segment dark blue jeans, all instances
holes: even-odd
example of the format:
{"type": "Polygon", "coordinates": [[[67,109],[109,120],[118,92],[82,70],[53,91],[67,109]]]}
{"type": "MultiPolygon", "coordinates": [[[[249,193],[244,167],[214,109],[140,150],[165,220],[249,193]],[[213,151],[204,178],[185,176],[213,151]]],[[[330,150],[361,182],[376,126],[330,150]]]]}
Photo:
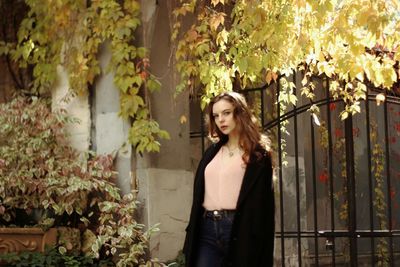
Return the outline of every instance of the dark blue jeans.
{"type": "Polygon", "coordinates": [[[200,236],[199,241],[197,254],[197,258],[195,267],[220,267],[226,254],[227,254],[229,241],[230,237],[234,213],[225,214],[220,218],[215,218],[211,216],[203,216],[201,224],[200,236]]]}

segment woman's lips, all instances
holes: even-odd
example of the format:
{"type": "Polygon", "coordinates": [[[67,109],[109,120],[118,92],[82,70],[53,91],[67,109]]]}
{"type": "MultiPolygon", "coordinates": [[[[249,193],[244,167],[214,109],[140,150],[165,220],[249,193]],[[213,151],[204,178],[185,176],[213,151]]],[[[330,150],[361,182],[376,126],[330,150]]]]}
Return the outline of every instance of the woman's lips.
{"type": "Polygon", "coordinates": [[[228,128],[228,126],[221,126],[220,128],[222,131],[228,128]]]}

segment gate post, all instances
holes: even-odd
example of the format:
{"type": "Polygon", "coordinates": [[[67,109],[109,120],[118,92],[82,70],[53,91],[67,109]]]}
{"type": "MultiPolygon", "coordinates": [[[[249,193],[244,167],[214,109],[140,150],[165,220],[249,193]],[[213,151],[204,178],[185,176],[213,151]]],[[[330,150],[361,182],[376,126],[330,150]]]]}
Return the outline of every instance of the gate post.
{"type": "Polygon", "coordinates": [[[356,194],[355,181],[354,158],[354,154],[353,131],[353,127],[352,114],[345,121],[345,136],[346,158],[346,169],[347,183],[348,213],[348,227],[350,242],[350,266],[354,267],[358,266],[357,249],[357,241],[356,226],[357,228],[356,219],[356,194]]]}

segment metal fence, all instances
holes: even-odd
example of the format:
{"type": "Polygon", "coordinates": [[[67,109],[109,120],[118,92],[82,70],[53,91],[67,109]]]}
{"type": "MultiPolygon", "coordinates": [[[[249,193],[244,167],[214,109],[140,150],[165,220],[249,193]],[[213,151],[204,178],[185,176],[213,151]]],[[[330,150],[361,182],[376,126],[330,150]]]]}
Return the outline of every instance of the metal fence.
{"type": "MultiPolygon", "coordinates": [[[[400,97],[386,94],[386,100],[381,103],[376,103],[376,95],[381,92],[373,88],[368,88],[366,100],[361,103],[361,113],[342,121],[339,115],[344,108],[343,100],[335,100],[330,96],[329,87],[330,80],[314,77],[316,95],[312,103],[293,89],[298,98],[296,105],[282,107],[280,84],[279,80],[271,86],[243,91],[253,108],[259,115],[262,127],[272,140],[274,145],[276,172],[276,193],[277,213],[275,263],[279,266],[400,266],[400,215],[399,211],[400,185],[400,97]],[[313,105],[318,106],[320,110],[313,115],[308,110],[313,105]]],[[[201,140],[201,150],[205,148],[205,128],[202,122],[191,133],[192,139],[201,140]]],[[[294,84],[300,84],[298,75],[293,75],[292,80],[294,84]]],[[[198,116],[203,123],[201,111],[198,116]]]]}

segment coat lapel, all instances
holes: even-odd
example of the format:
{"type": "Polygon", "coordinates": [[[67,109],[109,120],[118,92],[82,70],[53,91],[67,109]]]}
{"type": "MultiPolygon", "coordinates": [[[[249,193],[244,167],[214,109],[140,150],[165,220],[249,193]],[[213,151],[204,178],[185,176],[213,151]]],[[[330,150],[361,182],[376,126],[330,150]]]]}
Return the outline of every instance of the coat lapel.
{"type": "Polygon", "coordinates": [[[260,173],[262,169],[262,165],[252,162],[254,163],[249,163],[247,167],[244,175],[242,184],[237,204],[237,209],[239,208],[241,204],[248,195],[251,190],[251,189],[259,177],[260,173]]]}
{"type": "Polygon", "coordinates": [[[206,154],[204,156],[204,170],[207,165],[215,156],[220,149],[223,144],[222,142],[218,142],[213,145],[211,150],[206,154]]]}

